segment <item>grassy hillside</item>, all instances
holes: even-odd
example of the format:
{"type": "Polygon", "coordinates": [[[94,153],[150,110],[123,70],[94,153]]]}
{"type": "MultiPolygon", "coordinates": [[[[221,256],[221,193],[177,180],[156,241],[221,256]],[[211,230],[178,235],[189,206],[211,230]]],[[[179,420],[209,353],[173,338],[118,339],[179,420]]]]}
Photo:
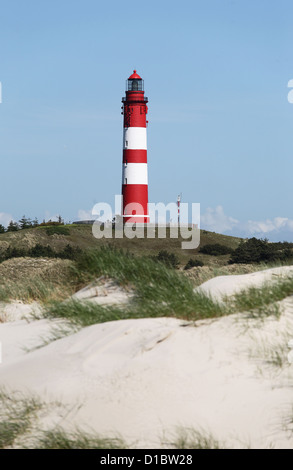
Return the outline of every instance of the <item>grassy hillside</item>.
{"type": "MultiPolygon", "coordinates": [[[[49,246],[56,251],[61,251],[69,244],[75,247],[79,247],[83,250],[108,245],[127,250],[136,255],[157,255],[161,250],[165,250],[176,255],[181,265],[185,265],[190,258],[195,258],[204,262],[205,265],[220,266],[226,264],[230,255],[216,256],[218,257],[198,253],[199,249],[193,250],[182,250],[181,247],[182,238],[171,239],[167,231],[167,239],[137,239],[139,238],[129,239],[125,237],[122,239],[96,239],[92,233],[92,227],[87,225],[68,225],[64,227],[67,234],[59,233],[50,233],[47,227],[41,227],[0,234],[0,254],[9,247],[29,249],[38,244],[49,246]]],[[[201,247],[207,244],[221,244],[234,249],[237,247],[241,239],[202,230],[201,229],[200,240],[201,247]]]]}

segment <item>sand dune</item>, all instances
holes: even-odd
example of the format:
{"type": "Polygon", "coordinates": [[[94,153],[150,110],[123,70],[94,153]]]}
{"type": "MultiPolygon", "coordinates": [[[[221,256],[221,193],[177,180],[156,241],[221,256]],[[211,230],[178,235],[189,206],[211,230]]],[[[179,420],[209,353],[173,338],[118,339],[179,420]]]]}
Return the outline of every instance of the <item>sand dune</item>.
{"type": "Polygon", "coordinates": [[[86,300],[95,303],[103,305],[110,304],[110,305],[127,303],[130,299],[131,293],[119,286],[117,282],[110,280],[106,279],[105,280],[103,276],[89,285],[72,295],[73,300],[86,300]]]}
{"type": "MultiPolygon", "coordinates": [[[[293,303],[290,297],[281,302],[283,313],[280,320],[271,318],[262,323],[246,320],[238,314],[214,320],[203,320],[195,324],[169,318],[123,320],[90,326],[41,348],[25,352],[23,346],[31,348],[40,344],[40,340],[49,334],[52,322],[45,320],[17,320],[0,324],[0,339],[2,343],[3,361],[0,367],[0,386],[35,394],[45,401],[61,400],[67,407],[66,415],[52,418],[52,424],[59,424],[68,429],[76,425],[108,436],[120,434],[132,448],[167,447],[166,442],[173,439],[178,427],[200,429],[210,432],[226,447],[262,447],[291,448],[293,443],[290,429],[284,425],[292,415],[293,395],[292,391],[293,371],[288,361],[281,367],[273,364],[274,351],[280,348],[287,354],[289,338],[293,338],[293,303]]],[[[259,285],[276,274],[292,274],[292,269],[282,269],[240,276],[227,276],[227,279],[215,278],[202,285],[203,290],[217,297],[233,293],[242,286],[259,285]]]]}
{"type": "Polygon", "coordinates": [[[285,266],[281,267],[273,268],[252,273],[239,275],[219,276],[209,280],[202,284],[196,289],[212,296],[213,299],[218,300],[222,300],[226,296],[231,296],[242,291],[243,290],[252,287],[258,288],[262,286],[266,283],[286,277],[293,276],[293,266],[285,266]]]}

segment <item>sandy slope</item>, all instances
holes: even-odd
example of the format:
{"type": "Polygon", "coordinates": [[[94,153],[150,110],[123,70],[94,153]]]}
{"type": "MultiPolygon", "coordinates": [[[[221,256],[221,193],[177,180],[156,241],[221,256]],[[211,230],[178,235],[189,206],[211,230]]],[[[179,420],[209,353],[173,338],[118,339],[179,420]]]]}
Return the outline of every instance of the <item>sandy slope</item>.
{"type": "Polygon", "coordinates": [[[293,276],[293,266],[285,266],[283,267],[273,268],[262,271],[239,275],[221,276],[216,277],[205,282],[199,287],[197,289],[209,295],[216,300],[222,300],[226,296],[231,296],[234,294],[238,293],[242,290],[252,287],[258,288],[266,283],[286,277],[293,276]]]}
{"type": "Polygon", "coordinates": [[[95,303],[104,305],[108,304],[112,305],[117,304],[123,304],[128,302],[132,294],[129,290],[127,292],[124,288],[120,287],[118,283],[112,280],[107,279],[102,276],[102,277],[98,279],[89,285],[72,295],[73,300],[86,300],[95,303]]]}
{"type": "MultiPolygon", "coordinates": [[[[286,357],[288,340],[293,337],[293,303],[289,297],[281,303],[284,312],[280,321],[272,318],[260,324],[237,315],[210,321],[202,321],[194,325],[179,320],[166,318],[116,321],[85,328],[77,333],[30,352],[24,352],[20,345],[35,345],[50,332],[51,323],[46,320],[28,322],[24,320],[0,324],[0,336],[3,352],[3,362],[0,368],[0,384],[15,390],[22,390],[36,393],[49,402],[58,398],[71,407],[65,418],[60,416],[59,421],[66,429],[75,424],[108,436],[121,434],[131,446],[143,448],[164,446],[174,435],[178,426],[208,430],[228,447],[263,447],[292,448],[293,440],[289,430],[284,429],[284,424],[292,415],[293,393],[293,368],[286,360],[283,369],[270,364],[274,352],[281,348],[286,357]]],[[[209,281],[209,292],[219,292],[224,284],[221,278],[209,281]]],[[[267,272],[257,273],[265,279],[269,276],[267,272]]],[[[226,280],[231,284],[233,275],[226,280]]],[[[234,285],[239,286],[239,280],[234,285]]]]}

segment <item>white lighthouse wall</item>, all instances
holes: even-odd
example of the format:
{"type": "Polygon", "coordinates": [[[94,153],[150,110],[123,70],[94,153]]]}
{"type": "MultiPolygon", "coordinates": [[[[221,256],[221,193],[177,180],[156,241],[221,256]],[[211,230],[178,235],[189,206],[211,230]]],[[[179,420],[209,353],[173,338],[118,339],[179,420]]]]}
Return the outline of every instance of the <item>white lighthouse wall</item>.
{"type": "Polygon", "coordinates": [[[124,149],[128,149],[147,150],[147,137],[146,128],[140,127],[130,127],[124,129],[123,147],[124,149]]]}
{"type": "Polygon", "coordinates": [[[129,163],[127,164],[123,164],[123,184],[142,184],[147,185],[148,183],[148,179],[147,164],[145,163],[129,163]]]}

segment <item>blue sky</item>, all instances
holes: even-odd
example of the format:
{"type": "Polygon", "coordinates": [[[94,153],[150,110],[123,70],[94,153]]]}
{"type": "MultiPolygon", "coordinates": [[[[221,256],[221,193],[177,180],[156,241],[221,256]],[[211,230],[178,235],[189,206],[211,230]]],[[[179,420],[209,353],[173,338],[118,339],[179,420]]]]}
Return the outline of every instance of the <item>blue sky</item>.
{"type": "Polygon", "coordinates": [[[96,202],[107,202],[114,206],[114,195],[121,192],[122,133],[121,98],[124,94],[125,81],[135,67],[144,79],[146,94],[149,98],[148,156],[149,170],[149,201],[171,203],[182,191],[182,201],[201,203],[201,228],[233,235],[267,237],[271,240],[293,240],[292,176],[293,172],[293,105],[288,102],[288,83],[293,77],[293,33],[292,24],[293,4],[289,1],[270,2],[262,0],[233,0],[118,2],[102,2],[90,0],[25,0],[1,0],[0,54],[0,80],[2,84],[2,102],[0,106],[0,156],[1,160],[0,223],[6,224],[11,217],[17,220],[24,214],[29,217],[48,218],[60,214],[69,222],[89,213],[96,202]]]}

